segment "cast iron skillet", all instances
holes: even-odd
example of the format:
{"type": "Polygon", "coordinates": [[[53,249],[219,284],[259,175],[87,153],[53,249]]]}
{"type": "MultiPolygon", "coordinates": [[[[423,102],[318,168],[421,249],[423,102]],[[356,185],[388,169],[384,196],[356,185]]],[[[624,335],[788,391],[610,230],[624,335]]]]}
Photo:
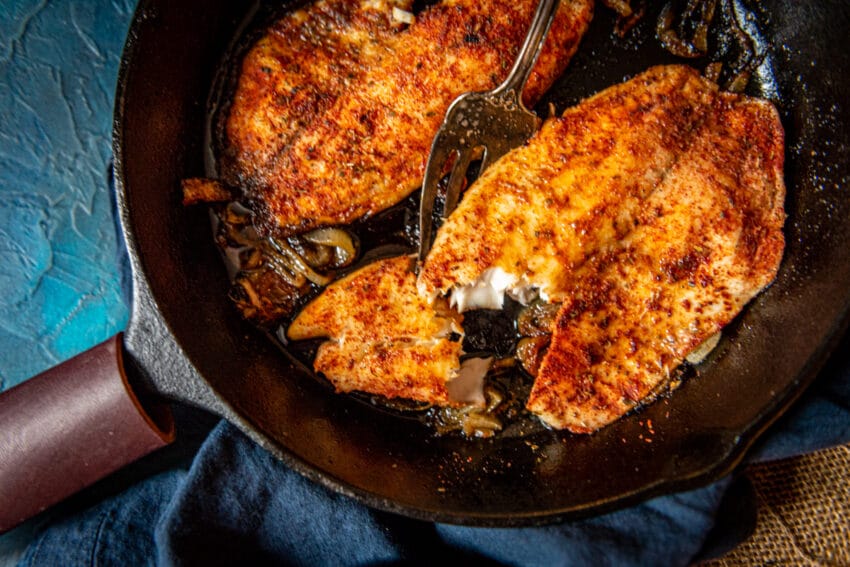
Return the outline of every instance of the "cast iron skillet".
{"type": "MultiPolygon", "coordinates": [[[[753,442],[803,391],[847,326],[850,293],[850,201],[845,194],[850,173],[850,111],[841,97],[850,90],[850,56],[844,47],[850,22],[850,7],[840,1],[810,3],[770,0],[752,4],[770,48],[778,92],[774,93],[786,128],[787,248],[778,278],[726,331],[719,347],[673,395],[588,437],[545,431],[529,437],[476,440],[434,436],[425,427],[331,392],[290,361],[270,339],[242,320],[227,298],[228,279],[212,239],[207,211],[180,206],[179,180],[204,174],[206,103],[219,69],[250,10],[237,2],[143,0],[137,9],[122,61],[114,125],[117,195],[134,276],[134,306],[125,339],[125,359],[137,368],[142,386],[159,395],[208,409],[227,418],[283,462],[311,479],[373,507],[422,519],[490,526],[531,525],[603,512],[657,495],[701,486],[733,470],[753,442]]],[[[652,32],[658,7],[624,40],[612,40],[613,16],[600,5],[591,29],[573,63],[548,97],[562,110],[567,105],[657,63],[677,61],[659,48],[652,32]]]]}
{"type": "MultiPolygon", "coordinates": [[[[204,174],[204,126],[211,85],[247,11],[237,3],[189,1],[177,3],[151,0],[140,3],[123,58],[115,121],[115,149],[119,199],[137,287],[132,323],[125,346],[144,368],[156,392],[221,413],[285,463],[319,483],[373,506],[423,519],[482,525],[534,524],[610,510],[657,494],[697,487],[730,472],[759,434],[800,394],[846,326],[850,292],[850,204],[845,194],[850,168],[849,113],[841,94],[850,91],[850,58],[844,48],[850,8],[840,1],[811,3],[772,0],[758,3],[759,25],[771,45],[778,99],[787,133],[787,249],[778,279],[728,330],[719,348],[674,395],[589,437],[546,432],[527,438],[472,440],[434,437],[423,427],[327,391],[288,360],[269,339],[242,321],[226,299],[227,277],[211,238],[207,212],[180,206],[179,179],[204,174]]],[[[653,40],[654,12],[625,40],[611,41],[612,15],[599,5],[593,26],[573,64],[549,96],[560,108],[658,62],[670,61],[653,40]]]]}

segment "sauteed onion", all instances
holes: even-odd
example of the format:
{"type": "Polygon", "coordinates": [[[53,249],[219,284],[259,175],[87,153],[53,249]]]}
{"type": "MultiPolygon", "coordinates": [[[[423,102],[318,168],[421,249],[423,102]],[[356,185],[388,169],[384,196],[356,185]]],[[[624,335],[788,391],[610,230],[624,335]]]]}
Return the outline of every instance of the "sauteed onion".
{"type": "Polygon", "coordinates": [[[711,51],[716,52],[719,57],[733,61],[726,71],[719,61],[710,62],[706,67],[705,76],[720,84],[721,74],[725,72],[726,80],[722,85],[725,91],[739,93],[744,91],[754,70],[761,64],[764,54],[759,54],[753,38],[743,29],[731,0],[720,0],[719,23],[717,5],[719,0],[687,0],[683,8],[678,12],[676,8],[681,2],[668,2],[659,15],[656,25],[656,35],[662,46],[673,55],[692,59],[704,57],[711,51]]]}
{"type": "Polygon", "coordinates": [[[216,240],[227,259],[233,282],[230,296],[245,317],[263,326],[271,325],[293,313],[302,298],[310,292],[310,285],[324,287],[334,279],[333,271],[352,264],[357,255],[357,246],[353,237],[342,228],[324,228],[286,239],[260,237],[254,229],[252,211],[233,198],[233,192],[222,183],[213,179],[194,178],[184,180],[182,184],[184,205],[206,203],[215,205],[216,240]]]}
{"type": "Polygon", "coordinates": [[[622,37],[639,21],[643,18],[646,8],[645,0],[640,0],[636,8],[631,5],[631,0],[603,0],[603,4],[614,11],[618,15],[618,19],[615,25],[615,32],[618,36],[622,37]]]}

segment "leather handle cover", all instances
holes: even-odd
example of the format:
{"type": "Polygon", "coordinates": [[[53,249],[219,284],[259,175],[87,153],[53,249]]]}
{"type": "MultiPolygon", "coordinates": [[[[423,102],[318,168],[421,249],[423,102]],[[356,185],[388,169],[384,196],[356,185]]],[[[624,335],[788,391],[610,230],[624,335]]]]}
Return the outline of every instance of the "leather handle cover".
{"type": "Polygon", "coordinates": [[[174,421],[169,407],[164,403],[150,406],[151,413],[146,412],[128,383],[122,362],[122,339],[121,333],[83,353],[5,392],[0,395],[0,534],[127,464],[174,440],[174,421]]]}

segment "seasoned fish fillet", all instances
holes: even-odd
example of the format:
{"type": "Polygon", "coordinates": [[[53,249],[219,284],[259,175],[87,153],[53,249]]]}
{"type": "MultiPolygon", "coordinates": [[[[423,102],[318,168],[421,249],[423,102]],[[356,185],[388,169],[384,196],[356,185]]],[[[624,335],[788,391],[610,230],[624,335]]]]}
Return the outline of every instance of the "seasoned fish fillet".
{"type": "Polygon", "coordinates": [[[613,247],[632,230],[637,217],[645,208],[644,200],[654,191],[693,140],[694,134],[714,109],[712,104],[720,96],[715,85],[687,66],[655,67],[625,83],[609,88],[568,110],[559,118],[547,120],[536,136],[495,163],[467,190],[460,203],[438,232],[433,247],[422,268],[419,284],[423,292],[434,296],[454,292],[452,298],[460,310],[477,307],[500,308],[505,290],[519,290],[530,285],[538,288],[546,299],[561,302],[568,297],[573,272],[593,254],[613,247]]]}
{"type": "Polygon", "coordinates": [[[258,176],[271,167],[270,161],[289,144],[297,133],[330,107],[355,78],[376,64],[388,51],[388,38],[402,29],[402,25],[393,19],[393,8],[409,10],[412,0],[319,0],[306,7],[288,14],[274,23],[249,51],[243,60],[237,87],[224,126],[224,145],[220,161],[221,174],[226,181],[235,186],[244,186],[258,182],[258,176]]]}
{"type": "MultiPolygon", "coordinates": [[[[234,119],[227,132],[232,140],[251,139],[255,127],[263,133],[259,140],[273,138],[274,130],[280,128],[288,142],[269,160],[262,159],[277,149],[261,150],[258,168],[243,167],[242,184],[258,215],[257,228],[264,233],[290,234],[325,225],[344,224],[384,209],[400,201],[420,185],[430,145],[449,104],[462,92],[491,89],[505,77],[525,36],[537,0],[447,0],[421,12],[412,25],[399,33],[382,35],[374,58],[357,64],[364,69],[352,77],[328,106],[324,106],[293,135],[273,120],[242,123],[234,119]]],[[[566,66],[589,22],[592,9],[592,0],[563,0],[524,96],[530,101],[536,100],[566,66]]],[[[258,104],[273,104],[272,110],[257,110],[261,116],[276,112],[276,102],[260,98],[258,104]]]]}
{"type": "Polygon", "coordinates": [[[409,257],[398,257],[373,263],[328,286],[321,295],[303,309],[288,329],[288,337],[293,340],[326,337],[330,339],[319,347],[314,363],[314,370],[323,373],[339,392],[361,391],[382,395],[389,398],[404,398],[444,405],[451,404],[447,383],[458,374],[460,367],[461,341],[451,334],[460,330],[461,316],[449,310],[446,302],[439,300],[433,303],[418,295],[409,257]]]}
{"type": "MultiPolygon", "coordinates": [[[[687,354],[729,322],[776,275],[784,247],[783,131],[776,111],[770,103],[718,92],[710,103],[707,117],[631,219],[634,229],[598,252],[573,273],[566,290],[567,299],[556,319],[550,347],[542,363],[526,407],[551,426],[589,433],[619,418],[666,381],[687,354]]],[[[632,83],[633,88],[642,89],[642,82],[632,83]]]]}

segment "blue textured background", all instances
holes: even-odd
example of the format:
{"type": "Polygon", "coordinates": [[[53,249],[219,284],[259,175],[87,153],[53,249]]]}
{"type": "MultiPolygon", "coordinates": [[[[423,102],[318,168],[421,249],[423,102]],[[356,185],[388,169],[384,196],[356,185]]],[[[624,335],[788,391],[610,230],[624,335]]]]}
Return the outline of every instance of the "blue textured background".
{"type": "Polygon", "coordinates": [[[0,207],[0,389],[7,388],[119,332],[125,326],[129,312],[122,298],[118,274],[121,251],[116,241],[110,194],[106,178],[111,154],[111,122],[116,80],[121,51],[135,4],[133,0],[86,2],[51,2],[44,0],[12,0],[0,4],[0,207]]]}

